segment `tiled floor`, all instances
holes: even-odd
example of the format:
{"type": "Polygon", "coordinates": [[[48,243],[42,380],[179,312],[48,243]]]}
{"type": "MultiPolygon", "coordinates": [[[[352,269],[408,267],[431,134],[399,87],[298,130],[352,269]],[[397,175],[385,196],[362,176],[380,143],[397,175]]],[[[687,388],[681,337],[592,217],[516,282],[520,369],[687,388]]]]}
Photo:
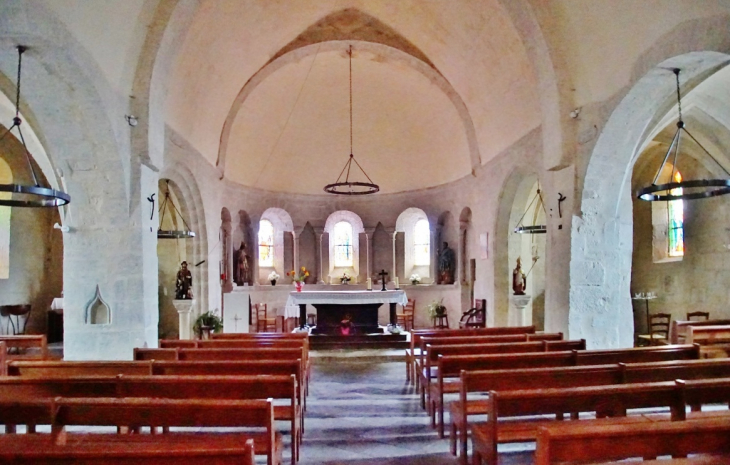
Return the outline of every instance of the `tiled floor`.
{"type": "MultiPolygon", "coordinates": [[[[369,363],[359,358],[355,361],[346,358],[327,357],[314,363],[313,376],[305,419],[305,435],[301,450],[301,465],[321,464],[331,465],[338,464],[358,465],[373,464],[417,464],[421,465],[454,464],[459,462],[449,453],[448,439],[438,439],[437,433],[430,427],[428,414],[420,408],[418,397],[413,387],[406,384],[404,362],[382,362],[376,357],[369,363]]],[[[518,453],[504,455],[502,464],[517,465],[532,463],[532,454],[518,453]]]]}

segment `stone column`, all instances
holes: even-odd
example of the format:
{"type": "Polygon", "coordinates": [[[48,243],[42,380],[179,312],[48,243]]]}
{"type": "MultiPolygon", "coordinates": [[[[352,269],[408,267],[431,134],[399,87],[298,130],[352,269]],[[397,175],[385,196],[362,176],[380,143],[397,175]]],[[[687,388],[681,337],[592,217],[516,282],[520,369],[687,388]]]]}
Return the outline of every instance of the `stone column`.
{"type": "Polygon", "coordinates": [[[191,330],[192,328],[190,317],[191,311],[195,303],[195,300],[188,300],[174,299],[173,304],[177,311],[179,316],[179,340],[186,340],[193,339],[191,330]]]}
{"type": "Polygon", "coordinates": [[[293,252],[293,270],[299,270],[300,265],[299,254],[300,243],[299,243],[301,235],[303,228],[299,228],[295,227],[291,232],[292,236],[293,252]]]}
{"type": "Polygon", "coordinates": [[[367,277],[372,279],[373,267],[373,261],[374,257],[373,255],[374,251],[373,246],[373,240],[375,229],[374,227],[370,228],[364,228],[364,232],[367,238],[366,242],[367,246],[367,277]]]}
{"type": "Polygon", "coordinates": [[[389,282],[394,283],[396,274],[396,232],[394,228],[384,228],[389,235],[391,240],[391,267],[389,277],[389,282]]]}
{"type": "Polygon", "coordinates": [[[369,241],[366,232],[362,232],[358,234],[358,258],[359,262],[358,277],[358,283],[365,283],[368,277],[368,261],[369,263],[368,250],[369,252],[368,243],[369,241]]]}
{"type": "Polygon", "coordinates": [[[225,277],[224,281],[222,284],[222,292],[225,293],[231,292],[233,288],[233,250],[231,234],[232,232],[232,228],[230,214],[223,216],[220,230],[221,238],[221,247],[222,273],[225,277]]]}
{"type": "Polygon", "coordinates": [[[258,236],[259,226],[260,222],[258,220],[254,222],[253,221],[251,226],[252,238],[252,250],[250,254],[254,263],[251,265],[252,271],[252,275],[251,284],[255,285],[259,283],[259,255],[258,236]]]}
{"type": "Polygon", "coordinates": [[[512,295],[510,298],[510,306],[508,320],[508,326],[528,326],[532,324],[531,306],[527,308],[531,301],[531,295],[512,295]]]}
{"type": "MultiPolygon", "coordinates": [[[[323,243],[326,240],[328,243],[328,234],[324,232],[324,228],[320,227],[313,228],[315,234],[315,238],[316,256],[318,260],[318,284],[325,284],[324,279],[324,270],[325,266],[324,262],[323,243]]],[[[327,266],[329,264],[327,259],[327,266]]],[[[327,252],[329,249],[327,246],[327,252]]]]}
{"type": "Polygon", "coordinates": [[[431,242],[430,246],[431,250],[431,255],[430,276],[434,284],[438,284],[438,251],[440,246],[439,241],[441,238],[441,225],[437,225],[434,229],[431,230],[431,242]]]}
{"type": "Polygon", "coordinates": [[[394,234],[394,251],[395,249],[394,257],[395,267],[394,272],[401,282],[402,283],[407,281],[405,266],[405,257],[406,253],[405,248],[405,233],[401,231],[396,231],[394,234]]]}

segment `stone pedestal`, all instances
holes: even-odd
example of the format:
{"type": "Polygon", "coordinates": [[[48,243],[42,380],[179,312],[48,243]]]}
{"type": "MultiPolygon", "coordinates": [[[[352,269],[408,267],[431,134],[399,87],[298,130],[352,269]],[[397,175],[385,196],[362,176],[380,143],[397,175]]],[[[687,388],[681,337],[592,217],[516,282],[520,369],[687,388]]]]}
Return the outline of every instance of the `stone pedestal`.
{"type": "Polygon", "coordinates": [[[512,295],[510,298],[510,306],[509,311],[508,326],[527,326],[532,325],[532,318],[531,295],[512,295]]]}
{"type": "Polygon", "coordinates": [[[179,339],[184,340],[192,339],[192,327],[190,319],[190,314],[193,308],[194,300],[182,300],[174,299],[173,304],[177,311],[179,316],[179,339]]]}

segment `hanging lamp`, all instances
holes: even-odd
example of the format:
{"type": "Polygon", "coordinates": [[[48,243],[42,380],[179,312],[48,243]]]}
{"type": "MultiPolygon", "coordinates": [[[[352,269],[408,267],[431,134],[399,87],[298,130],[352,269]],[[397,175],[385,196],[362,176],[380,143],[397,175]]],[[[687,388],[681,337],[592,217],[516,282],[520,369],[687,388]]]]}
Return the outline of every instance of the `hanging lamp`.
{"type": "Polygon", "coordinates": [[[157,234],[158,239],[187,239],[195,237],[195,232],[191,231],[184,218],[174,203],[170,195],[169,181],[166,181],[166,188],[165,197],[160,207],[160,226],[162,225],[167,208],[168,202],[172,207],[182,221],[186,229],[182,230],[163,230],[159,227],[157,234]]]}
{"type": "Polygon", "coordinates": [[[543,234],[547,232],[547,225],[540,225],[536,224],[538,212],[538,206],[542,208],[543,213],[546,213],[540,187],[538,182],[537,191],[530,203],[526,208],[525,211],[514,229],[514,233],[527,234],[543,234]],[[530,207],[536,202],[534,218],[533,219],[533,224],[529,226],[525,226],[523,223],[524,218],[530,210],[530,207]]]}
{"type": "Polygon", "coordinates": [[[328,193],[342,195],[365,195],[377,193],[380,187],[372,181],[364,170],[355,159],[353,153],[353,139],[352,94],[352,46],[350,45],[347,52],[349,56],[349,76],[350,130],[350,153],[349,158],[335,183],[328,184],[324,187],[324,191],[328,193]],[[369,182],[359,181],[350,181],[349,179],[353,161],[368,181],[369,182]],[[345,174],[344,181],[341,177],[345,174]]]}
{"type": "Polygon", "coordinates": [[[676,88],[679,118],[676,124],[677,129],[663,160],[656,173],[651,184],[639,190],[637,196],[640,200],[652,201],[691,200],[718,196],[730,193],[730,174],[686,128],[682,115],[681,98],[679,77],[680,69],[673,69],[676,80],[676,88]],[[686,133],[702,150],[706,155],[716,163],[729,178],[687,180],[677,179],[675,175],[678,171],[677,164],[682,133],[686,133]],[[671,172],[667,183],[657,184],[670,156],[673,156],[671,172]]]}
{"type": "Polygon", "coordinates": [[[0,138],[0,142],[14,129],[16,129],[22,146],[32,179],[34,185],[12,184],[0,184],[0,192],[9,192],[13,194],[18,194],[15,196],[11,195],[9,199],[0,198],[0,206],[19,207],[57,207],[65,205],[70,202],[70,197],[67,193],[48,187],[44,187],[40,185],[34,168],[31,159],[21,128],[22,121],[19,115],[19,107],[22,61],[22,55],[27,49],[24,45],[17,46],[18,56],[16,95],[15,108],[16,112],[12,124],[0,138]]]}

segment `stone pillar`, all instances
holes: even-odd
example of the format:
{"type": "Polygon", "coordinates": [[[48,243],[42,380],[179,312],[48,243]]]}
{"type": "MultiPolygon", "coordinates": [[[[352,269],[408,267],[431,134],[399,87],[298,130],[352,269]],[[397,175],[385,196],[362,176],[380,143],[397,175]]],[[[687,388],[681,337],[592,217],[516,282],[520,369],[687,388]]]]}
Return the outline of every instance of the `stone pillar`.
{"type": "Polygon", "coordinates": [[[283,262],[284,272],[291,270],[299,271],[298,263],[296,241],[296,237],[294,231],[283,231],[283,262]]]}
{"type": "Polygon", "coordinates": [[[299,254],[300,246],[300,241],[301,235],[303,231],[303,227],[295,227],[293,231],[291,232],[292,236],[293,260],[293,270],[299,270],[300,264],[300,258],[299,254]]]}
{"type": "Polygon", "coordinates": [[[222,284],[222,292],[225,293],[231,292],[233,288],[233,261],[232,228],[230,215],[227,211],[222,215],[220,232],[221,236],[221,249],[222,273],[225,277],[222,284]]]}
{"type": "Polygon", "coordinates": [[[190,317],[191,311],[195,303],[195,300],[186,300],[174,299],[173,304],[179,315],[179,339],[184,340],[193,339],[191,330],[192,328],[190,317]]]}
{"type": "Polygon", "coordinates": [[[431,230],[431,255],[430,276],[433,283],[436,284],[438,283],[438,258],[439,242],[441,238],[441,225],[437,225],[434,229],[431,230]]]}
{"type": "Polygon", "coordinates": [[[405,233],[396,231],[394,234],[395,257],[394,256],[395,265],[394,274],[399,278],[400,284],[408,281],[406,276],[405,263],[405,233]]]}
{"type": "Polygon", "coordinates": [[[373,239],[375,228],[364,228],[364,232],[366,236],[367,240],[366,239],[367,247],[366,245],[367,253],[367,270],[366,277],[372,279],[373,275],[373,255],[374,251],[373,246],[373,239]]]}
{"type": "Polygon", "coordinates": [[[314,228],[316,236],[317,255],[319,262],[318,284],[325,284],[324,278],[325,276],[325,272],[329,273],[329,234],[323,230],[325,228],[314,228]]]}
{"type": "Polygon", "coordinates": [[[358,282],[364,284],[369,276],[369,258],[368,254],[369,250],[368,244],[369,240],[367,234],[364,232],[358,234],[359,252],[359,259],[358,282]]]}
{"type": "Polygon", "coordinates": [[[531,295],[512,295],[510,298],[510,304],[508,320],[508,326],[528,326],[532,324],[531,305],[528,309],[531,299],[531,295]]]}
{"type": "Polygon", "coordinates": [[[253,263],[251,267],[252,271],[251,270],[252,275],[251,284],[258,284],[259,280],[259,248],[258,243],[259,220],[252,222],[251,228],[252,236],[252,249],[253,249],[250,253],[253,263]]]}

